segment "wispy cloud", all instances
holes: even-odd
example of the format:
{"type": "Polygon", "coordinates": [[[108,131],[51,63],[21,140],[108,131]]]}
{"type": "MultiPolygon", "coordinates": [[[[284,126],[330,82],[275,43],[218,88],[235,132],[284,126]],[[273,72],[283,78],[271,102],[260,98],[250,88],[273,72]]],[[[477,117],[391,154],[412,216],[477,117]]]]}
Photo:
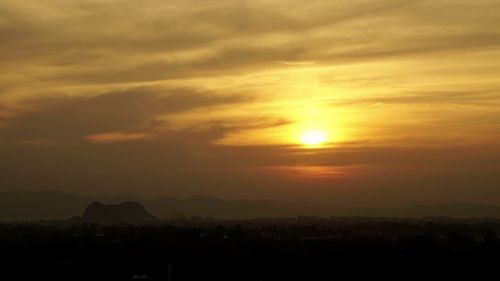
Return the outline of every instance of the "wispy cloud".
{"type": "Polygon", "coordinates": [[[85,139],[86,140],[92,143],[110,143],[127,142],[132,141],[143,140],[148,139],[154,137],[151,134],[139,133],[117,132],[112,132],[108,133],[105,133],[86,136],[85,139]]]}
{"type": "MultiPolygon", "coordinates": [[[[113,135],[105,135],[111,132],[126,132],[132,130],[148,131],[160,121],[155,118],[196,109],[213,107],[232,104],[250,102],[252,98],[248,96],[208,94],[191,89],[134,88],[126,90],[99,94],[91,96],[85,96],[54,98],[31,102],[31,110],[3,119],[3,125],[0,129],[2,138],[19,139],[27,138],[68,139],[79,139],[91,135],[90,140],[111,139],[113,135]]],[[[123,139],[131,136],[122,134],[123,139]]]]}

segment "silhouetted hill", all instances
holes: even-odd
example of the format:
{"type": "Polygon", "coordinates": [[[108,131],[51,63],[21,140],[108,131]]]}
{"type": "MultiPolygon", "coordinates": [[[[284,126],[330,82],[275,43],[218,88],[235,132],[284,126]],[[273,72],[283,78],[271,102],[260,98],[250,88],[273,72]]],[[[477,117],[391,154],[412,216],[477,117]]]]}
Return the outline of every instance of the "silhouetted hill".
{"type": "Polygon", "coordinates": [[[25,221],[48,220],[62,220],[81,215],[87,206],[93,202],[98,201],[104,204],[114,204],[125,201],[132,201],[137,202],[158,218],[185,217],[197,216],[219,218],[285,217],[306,216],[377,216],[400,217],[428,217],[433,216],[462,218],[477,217],[495,217],[500,218],[500,207],[481,204],[462,203],[422,206],[400,209],[378,209],[374,208],[358,209],[337,208],[329,206],[304,202],[298,202],[267,200],[225,200],[208,196],[200,195],[182,199],[169,198],[143,199],[136,198],[132,195],[127,194],[114,197],[98,197],[79,195],[57,191],[48,191],[44,192],[6,192],[0,193],[0,221],[25,221]]]}
{"type": "Polygon", "coordinates": [[[138,203],[131,201],[118,204],[105,205],[99,202],[94,202],[89,205],[85,210],[83,217],[84,219],[88,220],[107,224],[112,223],[144,223],[151,222],[157,220],[155,217],[148,212],[146,210],[143,206],[138,203]]]}

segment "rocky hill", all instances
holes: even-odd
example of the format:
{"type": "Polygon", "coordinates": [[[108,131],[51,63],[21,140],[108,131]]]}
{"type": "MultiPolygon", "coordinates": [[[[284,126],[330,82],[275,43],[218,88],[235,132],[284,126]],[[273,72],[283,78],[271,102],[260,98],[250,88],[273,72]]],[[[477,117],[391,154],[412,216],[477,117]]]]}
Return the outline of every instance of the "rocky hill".
{"type": "Polygon", "coordinates": [[[129,201],[123,203],[106,205],[99,202],[94,202],[89,205],[85,210],[83,217],[85,219],[91,221],[108,224],[119,223],[144,223],[153,222],[157,220],[154,216],[147,211],[143,206],[138,203],[129,201]]]}

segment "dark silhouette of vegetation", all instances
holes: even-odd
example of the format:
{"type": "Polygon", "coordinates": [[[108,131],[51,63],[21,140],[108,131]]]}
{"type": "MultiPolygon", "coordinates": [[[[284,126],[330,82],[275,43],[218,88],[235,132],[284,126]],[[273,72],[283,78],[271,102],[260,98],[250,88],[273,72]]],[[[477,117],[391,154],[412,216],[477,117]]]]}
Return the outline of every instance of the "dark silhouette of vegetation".
{"type": "Polygon", "coordinates": [[[430,218],[426,219],[385,219],[353,217],[347,218],[326,218],[304,217],[284,219],[218,220],[195,218],[161,221],[149,225],[135,226],[128,224],[103,225],[95,223],[43,222],[32,224],[0,224],[0,267],[3,280],[138,280],[343,280],[347,277],[376,276],[410,279],[414,277],[428,278],[440,275],[447,277],[468,271],[477,274],[496,267],[500,261],[500,220],[430,218]]]}

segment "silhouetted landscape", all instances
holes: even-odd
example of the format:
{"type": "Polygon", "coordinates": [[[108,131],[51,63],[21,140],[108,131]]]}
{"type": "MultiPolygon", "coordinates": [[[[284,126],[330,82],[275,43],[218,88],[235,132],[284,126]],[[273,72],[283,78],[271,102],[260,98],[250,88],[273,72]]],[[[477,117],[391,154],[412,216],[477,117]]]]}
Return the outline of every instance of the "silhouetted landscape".
{"type": "Polygon", "coordinates": [[[50,220],[64,220],[76,216],[81,216],[84,209],[93,202],[100,202],[106,204],[116,204],[130,201],[140,203],[153,216],[160,219],[199,217],[221,219],[235,219],[269,217],[323,216],[321,217],[338,216],[393,217],[443,217],[466,218],[500,218],[500,207],[491,205],[468,203],[463,202],[438,205],[411,206],[404,208],[344,208],[323,204],[295,201],[255,200],[224,200],[213,197],[200,195],[182,199],[171,198],[141,199],[131,195],[122,195],[111,197],[105,197],[85,196],[58,191],[36,192],[18,192],[0,192],[0,221],[6,222],[50,220]]]}
{"type": "Polygon", "coordinates": [[[120,203],[107,204],[92,202],[77,216],[64,220],[46,220],[26,222],[4,223],[0,225],[0,268],[3,277],[13,280],[24,280],[40,278],[54,280],[296,280],[333,280],[348,278],[381,276],[388,278],[399,278],[412,271],[412,277],[426,278],[428,274],[447,277],[491,269],[500,263],[500,218],[456,218],[439,216],[414,218],[392,217],[333,216],[329,217],[305,216],[273,218],[221,219],[197,216],[188,217],[177,215],[159,220],[139,203],[129,201],[120,203]]]}
{"type": "Polygon", "coordinates": [[[496,280],[500,263],[500,0],[53,0],[0,0],[0,281],[30,280],[157,280],[300,281],[347,280],[496,280]]]}

